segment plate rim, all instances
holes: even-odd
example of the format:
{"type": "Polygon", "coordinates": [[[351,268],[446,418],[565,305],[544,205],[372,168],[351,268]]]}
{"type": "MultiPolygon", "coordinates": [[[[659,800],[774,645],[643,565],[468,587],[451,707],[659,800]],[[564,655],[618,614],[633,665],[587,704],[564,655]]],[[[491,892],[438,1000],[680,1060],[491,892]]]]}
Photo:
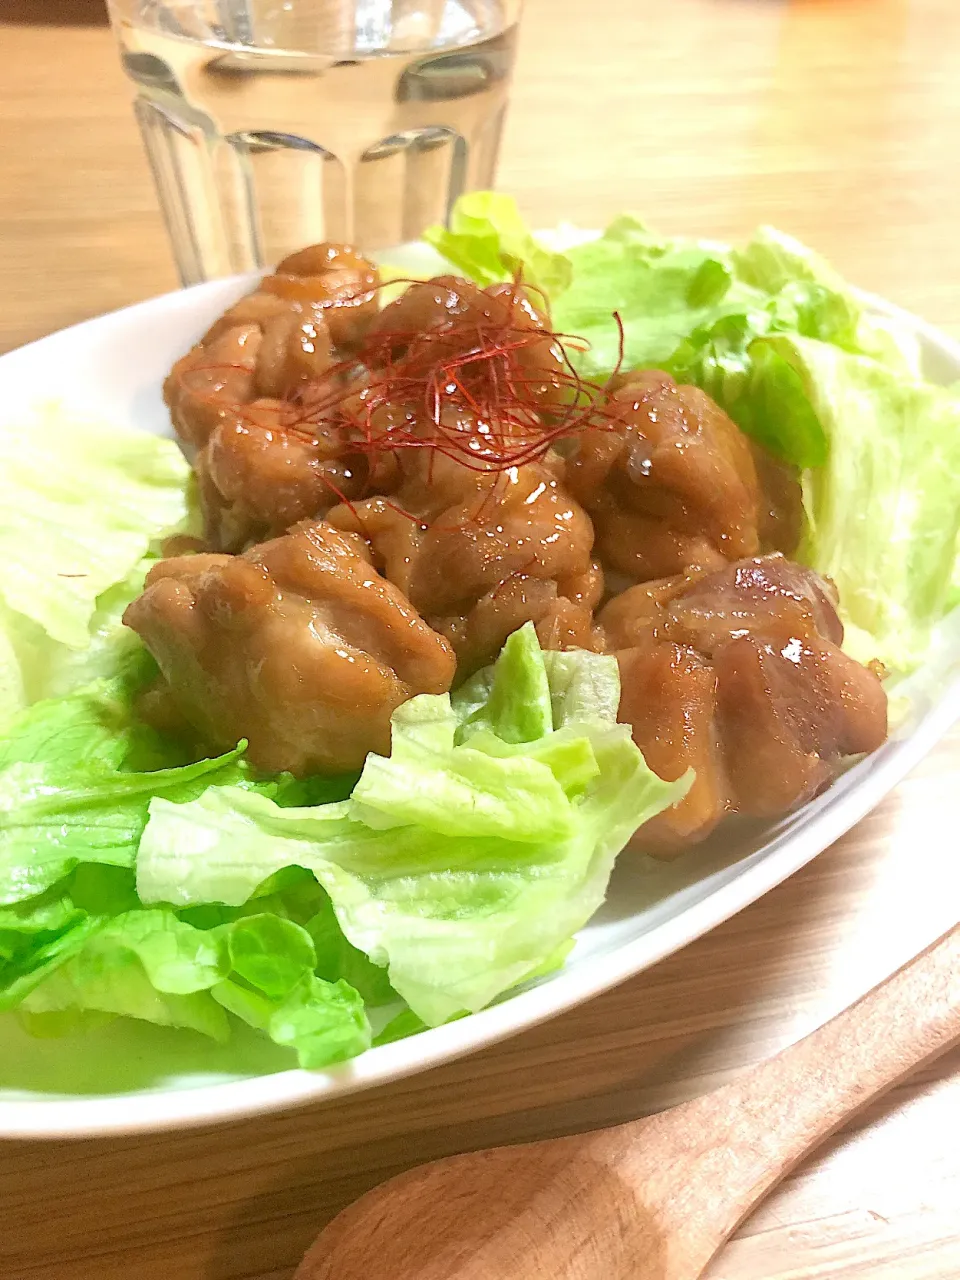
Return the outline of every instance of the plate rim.
{"type": "MultiPolygon", "coordinates": [[[[298,1068],[182,1089],[70,1097],[56,1096],[0,1101],[0,1139],[73,1139],[183,1130],[318,1104],[415,1075],[503,1041],[583,1003],[653,966],[735,915],[798,871],[869,813],[935,745],[960,715],[960,675],[956,676],[909,736],[849,791],[826,791],[822,808],[801,829],[775,835],[756,864],[696,902],[605,955],[586,959],[577,970],[562,970],[541,985],[516,994],[469,1017],[369,1051],[330,1071],[310,1072],[298,1068]]],[[[256,279],[260,273],[225,278],[165,293],[59,330],[0,356],[0,374],[7,362],[48,343],[70,339],[144,311],[161,310],[256,279]]],[[[960,370],[960,343],[923,319],[870,292],[852,290],[870,311],[901,321],[960,370]]]]}

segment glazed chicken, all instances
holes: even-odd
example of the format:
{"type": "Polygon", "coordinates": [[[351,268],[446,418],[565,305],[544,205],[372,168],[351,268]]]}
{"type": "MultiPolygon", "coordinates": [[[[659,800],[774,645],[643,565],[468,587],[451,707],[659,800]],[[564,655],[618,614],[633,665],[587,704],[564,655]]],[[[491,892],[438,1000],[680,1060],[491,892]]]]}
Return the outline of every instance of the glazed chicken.
{"type": "Polygon", "coordinates": [[[513,282],[483,288],[456,277],[442,276],[411,286],[402,296],[383,308],[369,332],[370,360],[376,364],[403,357],[405,373],[430,372],[452,361],[458,377],[470,388],[479,390],[481,398],[489,398],[490,361],[485,354],[506,345],[512,348],[510,362],[503,367],[502,394],[508,393],[519,406],[531,412],[555,411],[568,400],[569,373],[559,341],[546,331],[544,318],[530,299],[513,282]],[[464,364],[459,363],[464,355],[473,352],[476,358],[464,364]]]}
{"type": "Polygon", "coordinates": [[[752,442],[708,396],[657,371],[620,372],[602,387],[581,382],[535,297],[515,282],[483,288],[448,275],[413,285],[381,310],[376,269],[346,246],[320,245],[292,256],[222,317],[172,371],[164,389],[175,427],[195,459],[210,552],[161,562],[125,616],[158,661],[163,685],[149,696],[157,715],[172,706],[211,749],[249,739],[249,758],[260,770],[301,774],[357,769],[369,751],[388,751],[390,714],[409,695],[442,692],[495,658],[510,633],[532,620],[543,648],[587,648],[617,654],[622,680],[620,713],[653,770],[671,781],[692,769],[696,777],[685,799],[641,828],[642,847],[666,857],[705,837],[727,813],[776,817],[818,793],[850,757],[875,749],[886,735],[886,700],[879,676],[846,656],[833,586],[785,557],[798,545],[803,517],[799,475],[752,442]]]}
{"type": "Polygon", "coordinates": [[[758,553],[761,497],[752,451],[744,436],[724,412],[698,388],[678,385],[665,373],[640,370],[615,388],[607,401],[600,429],[581,435],[569,461],[568,482],[572,493],[591,515],[596,529],[598,553],[604,564],[637,582],[678,573],[693,565],[708,567],[758,553]]]}
{"type": "Polygon", "coordinates": [[[298,520],[323,514],[326,509],[359,493],[367,474],[362,458],[345,456],[349,441],[335,424],[322,424],[306,432],[298,428],[303,416],[291,398],[319,379],[349,382],[349,358],[377,315],[377,269],[346,245],[323,244],[290,256],[250,294],[241,299],[217,320],[195,347],[174,366],[163,388],[175,430],[185,445],[195,451],[207,543],[218,550],[234,551],[282,532],[298,520]]]}
{"type": "MultiPolygon", "coordinates": [[[[462,400],[433,418],[411,397],[403,433],[408,447],[397,450],[394,486],[390,493],[336,507],[327,517],[334,525],[361,534],[371,545],[376,566],[453,645],[461,677],[494,659],[510,632],[533,620],[545,648],[596,647],[592,613],[602,596],[604,576],[592,556],[593,528],[588,516],[562,485],[564,462],[552,451],[539,460],[504,467],[504,454],[521,447],[531,429],[543,431],[538,417],[558,411],[566,394],[563,359],[537,310],[512,284],[483,289],[451,277],[441,277],[411,289],[384,309],[370,332],[367,355],[371,361],[400,361],[399,386],[440,369],[463,390],[462,400]],[[491,393],[511,388],[512,419],[498,422],[499,439],[494,445],[491,393]],[[510,343],[517,358],[499,375],[484,352],[497,341],[510,343]],[[498,376],[503,387],[490,384],[498,376]]],[[[386,408],[396,420],[397,406],[392,403],[367,415],[374,429],[386,408]]],[[[362,417],[362,403],[352,411],[362,417]]]]}
{"type": "Polygon", "coordinates": [[[299,775],[361,768],[367,752],[389,753],[391,712],[414,693],[445,693],[454,678],[455,660],[449,645],[425,624],[402,594],[374,571],[361,540],[314,521],[239,555],[201,554],[160,561],[149,573],[144,593],[128,607],[123,621],[140,635],[156,659],[171,696],[185,720],[212,746],[227,750],[243,737],[249,739],[248,759],[266,773],[289,770],[299,775]]]}
{"type": "Polygon", "coordinates": [[[164,395],[176,433],[188,446],[201,447],[219,421],[239,406],[261,398],[289,398],[300,386],[327,373],[342,355],[352,350],[378,314],[377,293],[380,281],[376,268],[349,246],[325,243],[289,256],[251,292],[228,309],[189,352],[174,365],[164,384],[164,395]]]}
{"type": "Polygon", "coordinates": [[[610,647],[617,653],[622,679],[620,718],[632,725],[634,737],[655,773],[674,781],[692,767],[696,779],[684,800],[646,825],[640,834],[644,847],[660,852],[674,851],[708,834],[725,813],[736,812],[767,818],[787,811],[816,794],[835,775],[844,758],[876,749],[887,736],[886,697],[877,673],[851,659],[840,647],[843,635],[831,587],[811,571],[774,555],[742,560],[711,573],[695,572],[634,587],[609,602],[599,616],[610,647]]]}
{"type": "Polygon", "coordinates": [[[602,597],[603,574],[591,557],[593,529],[583,510],[565,492],[558,478],[563,469],[557,458],[497,472],[474,471],[440,454],[411,451],[403,460],[404,481],[391,499],[380,497],[330,511],[330,523],[364,536],[373,550],[374,562],[434,628],[447,637],[456,652],[461,676],[493,660],[509,634],[528,621],[534,622],[544,648],[596,648],[592,612],[602,597]]]}
{"type": "Polygon", "coordinates": [[[263,399],[252,403],[219,421],[194,459],[207,544],[221,551],[240,552],[247,546],[277,536],[301,520],[324,515],[330,507],[359,496],[365,490],[369,475],[365,458],[350,453],[338,426],[317,425],[307,431],[298,426],[298,408],[285,401],[263,399]]]}

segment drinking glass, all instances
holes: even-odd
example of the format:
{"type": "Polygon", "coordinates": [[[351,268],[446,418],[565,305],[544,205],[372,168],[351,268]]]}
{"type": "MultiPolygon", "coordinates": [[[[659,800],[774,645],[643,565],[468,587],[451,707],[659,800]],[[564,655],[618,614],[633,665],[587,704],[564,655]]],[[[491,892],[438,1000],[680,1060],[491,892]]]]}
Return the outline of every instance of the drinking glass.
{"type": "Polygon", "coordinates": [[[294,250],[325,239],[352,242],[368,250],[416,239],[428,224],[445,220],[453,202],[463,191],[492,185],[514,62],[522,0],[108,0],[125,71],[136,87],[135,108],[183,284],[265,267],[294,250]]]}

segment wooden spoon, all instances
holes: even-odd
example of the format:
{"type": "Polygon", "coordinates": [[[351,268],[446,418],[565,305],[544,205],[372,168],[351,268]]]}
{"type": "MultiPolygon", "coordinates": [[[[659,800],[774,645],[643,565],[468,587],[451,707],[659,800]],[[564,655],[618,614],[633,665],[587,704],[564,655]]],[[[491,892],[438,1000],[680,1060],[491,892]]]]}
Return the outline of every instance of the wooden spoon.
{"type": "Polygon", "coordinates": [[[454,1156],[408,1171],[366,1194],[326,1226],[296,1272],[295,1280],[694,1280],[756,1204],[813,1148],[874,1099],[960,1040],[960,925],[901,970],[813,1034],[716,1091],[657,1115],[597,1132],[454,1156]]]}

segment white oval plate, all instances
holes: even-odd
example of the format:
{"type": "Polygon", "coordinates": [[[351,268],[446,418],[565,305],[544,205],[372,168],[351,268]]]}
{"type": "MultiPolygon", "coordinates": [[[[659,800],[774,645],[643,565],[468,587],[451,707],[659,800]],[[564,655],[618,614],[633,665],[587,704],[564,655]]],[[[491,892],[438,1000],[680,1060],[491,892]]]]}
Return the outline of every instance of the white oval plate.
{"type": "MultiPolygon", "coordinates": [[[[230,1046],[218,1046],[196,1034],[120,1020],[98,1033],[58,1041],[30,1039],[8,1015],[0,1025],[0,1137],[57,1137],[157,1130],[243,1117],[372,1087],[425,1069],[500,1040],[582,1002],[650,966],[730,917],[800,868],[860,820],[916,764],[960,714],[960,629],[942,636],[936,651],[911,681],[910,713],[883,748],[848,772],[818,799],[772,828],[732,824],[708,844],[667,865],[625,854],[616,869],[606,905],[582,931],[564,969],[474,1016],[377,1049],[338,1068],[312,1074],[291,1066],[290,1054],[241,1029],[230,1046]]],[[[39,397],[60,399],[71,408],[163,435],[170,431],[159,388],[170,365],[227,305],[249,288],[248,278],[198,285],[77,326],[0,358],[0,404],[4,416],[33,410],[39,397]]],[[[865,298],[871,308],[909,323],[921,340],[928,377],[946,383],[960,379],[960,347],[929,326],[878,299],[865,298]]]]}

